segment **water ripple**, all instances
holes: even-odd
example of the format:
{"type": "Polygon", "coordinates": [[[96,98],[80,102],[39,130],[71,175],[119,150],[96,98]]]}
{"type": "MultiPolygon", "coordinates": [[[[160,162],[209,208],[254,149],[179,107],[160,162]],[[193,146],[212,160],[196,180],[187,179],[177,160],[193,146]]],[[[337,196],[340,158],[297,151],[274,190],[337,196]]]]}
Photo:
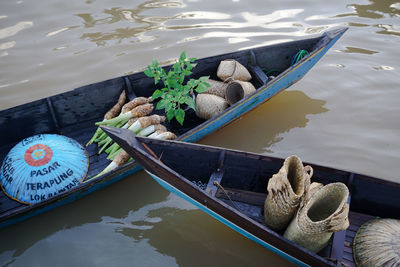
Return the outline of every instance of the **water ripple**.
{"type": "Polygon", "coordinates": [[[1,29],[0,30],[0,39],[1,39],[13,36],[15,35],[22,30],[33,26],[33,22],[29,21],[22,21],[13,26],[8,27],[1,29]]]}
{"type": "Polygon", "coordinates": [[[0,46],[0,50],[3,50],[11,48],[15,46],[16,42],[14,41],[9,41],[11,42],[1,43],[0,46]]]}
{"type": "Polygon", "coordinates": [[[181,19],[200,19],[219,20],[230,19],[232,16],[228,14],[219,12],[198,11],[197,11],[194,11],[190,12],[183,12],[176,16],[176,18],[181,19]]]}
{"type": "Polygon", "coordinates": [[[80,27],[78,26],[69,26],[71,27],[66,27],[50,32],[46,34],[46,37],[50,37],[66,31],[76,28],[80,27]]]}
{"type": "Polygon", "coordinates": [[[383,1],[379,0],[370,0],[371,3],[365,5],[357,4],[350,4],[346,7],[353,9],[353,12],[349,13],[336,15],[335,17],[340,17],[355,16],[364,18],[375,19],[381,19],[386,16],[393,17],[400,15],[400,9],[398,1],[394,0],[387,0],[383,1]]]}
{"type": "MultiPolygon", "coordinates": [[[[254,31],[247,28],[281,29],[299,27],[290,22],[280,20],[294,17],[303,12],[305,9],[288,9],[278,10],[268,14],[258,14],[250,12],[242,12],[238,14],[242,21],[236,21],[232,20],[232,15],[221,12],[213,12],[204,10],[200,11],[181,12],[168,16],[159,16],[145,15],[142,13],[146,10],[163,7],[174,8],[181,8],[186,6],[182,3],[173,1],[161,2],[154,1],[144,3],[132,9],[113,8],[104,10],[102,17],[96,14],[82,13],[75,15],[83,19],[84,28],[98,28],[97,26],[108,24],[130,22],[123,27],[113,28],[107,31],[107,27],[102,27],[101,30],[82,33],[81,38],[90,40],[100,46],[104,46],[110,41],[117,41],[119,44],[122,40],[130,39],[130,42],[147,42],[158,38],[153,32],[162,30],[175,31],[194,29],[247,29],[241,33],[230,33],[220,35],[223,37],[229,36],[229,43],[238,43],[247,41],[251,36],[261,36],[270,35],[270,33],[254,33],[260,30],[254,31]],[[189,23],[189,20],[211,20],[211,22],[189,23]],[[132,27],[132,22],[137,24],[132,27]]],[[[213,37],[214,32],[209,32],[205,35],[186,36],[181,40],[176,43],[180,43],[197,40],[203,38],[213,37]]],[[[60,33],[57,31],[51,34],[60,33]]]]}
{"type": "Polygon", "coordinates": [[[344,50],[340,50],[341,52],[348,53],[357,53],[370,55],[375,54],[380,52],[376,51],[355,47],[346,47],[346,49],[344,50]]]}
{"type": "Polygon", "coordinates": [[[378,24],[377,27],[383,30],[379,31],[377,31],[377,33],[390,35],[399,36],[400,36],[400,27],[397,25],[382,24],[378,24]]]}
{"type": "Polygon", "coordinates": [[[151,1],[153,2],[148,2],[142,5],[143,7],[150,8],[165,8],[178,7],[182,8],[186,6],[184,3],[176,1],[166,1],[168,2],[162,1],[151,1]]]}

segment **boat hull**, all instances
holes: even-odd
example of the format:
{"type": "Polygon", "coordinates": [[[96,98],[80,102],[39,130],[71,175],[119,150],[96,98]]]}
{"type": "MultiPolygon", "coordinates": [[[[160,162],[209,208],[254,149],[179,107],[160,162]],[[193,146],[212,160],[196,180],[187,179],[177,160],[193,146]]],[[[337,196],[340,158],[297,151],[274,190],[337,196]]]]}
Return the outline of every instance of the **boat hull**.
{"type": "MultiPolygon", "coordinates": [[[[236,103],[220,114],[203,123],[178,137],[177,140],[188,142],[195,142],[208,135],[226,126],[263,103],[272,97],[298,81],[309,71],[344,33],[347,29],[344,28],[325,33],[326,38],[321,38],[322,43],[319,49],[310,54],[311,55],[297,64],[289,68],[274,79],[261,86],[257,91],[248,97],[236,103]]],[[[131,162],[119,168],[113,172],[84,182],[73,190],[66,192],[39,204],[22,207],[3,213],[0,218],[0,228],[11,225],[17,222],[21,221],[71,202],[105,187],[143,169],[135,162],[131,162]]],[[[109,81],[109,83],[121,84],[121,80],[130,80],[125,77],[122,79],[117,77],[115,81],[109,81]]],[[[66,118],[70,122],[73,118],[66,118]]],[[[51,108],[52,114],[54,113],[53,107],[51,108]]],[[[142,79],[139,74],[137,79],[142,79]]],[[[222,58],[227,55],[221,55],[222,58]]]]}
{"type": "Polygon", "coordinates": [[[260,88],[253,94],[250,97],[240,101],[231,107],[225,112],[215,117],[209,122],[196,129],[195,131],[191,131],[181,136],[177,140],[188,142],[195,142],[221,128],[231,123],[248,112],[265,102],[275,95],[302,79],[305,75],[326,53],[343,34],[345,32],[342,32],[323,47],[313,54],[306,60],[300,64],[287,70],[287,71],[283,73],[274,81],[260,88]]]}
{"type": "Polygon", "coordinates": [[[245,237],[257,243],[280,256],[295,264],[299,266],[310,266],[303,262],[279,249],[247,231],[233,222],[225,218],[206,206],[197,201],[181,191],[165,181],[154,174],[146,170],[147,173],[157,182],[163,187],[167,190],[171,192],[184,199],[190,203],[196,206],[200,209],[206,213],[229,227],[245,237]]]}
{"type": "Polygon", "coordinates": [[[350,225],[346,230],[333,233],[332,238],[324,249],[316,254],[290,241],[283,237],[283,231],[273,231],[265,225],[263,209],[268,193],[268,180],[281,169],[284,159],[275,158],[264,155],[235,150],[183,142],[159,140],[137,137],[131,131],[109,127],[102,128],[141,165],[162,187],[186,200],[239,233],[294,263],[302,266],[306,265],[315,266],[354,266],[352,244],[357,231],[363,223],[376,217],[400,219],[398,211],[400,206],[400,184],[343,170],[336,169],[302,162],[313,167],[313,181],[324,184],[339,183],[346,185],[349,190],[350,196],[348,200],[350,210],[348,216],[350,225]]]}

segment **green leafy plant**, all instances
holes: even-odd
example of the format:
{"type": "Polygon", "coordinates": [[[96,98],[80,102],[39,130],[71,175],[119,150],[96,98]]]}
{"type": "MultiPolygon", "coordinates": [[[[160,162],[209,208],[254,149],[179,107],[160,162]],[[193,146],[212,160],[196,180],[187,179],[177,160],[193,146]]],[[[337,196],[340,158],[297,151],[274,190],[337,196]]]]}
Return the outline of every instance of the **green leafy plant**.
{"type": "Polygon", "coordinates": [[[144,72],[148,77],[153,77],[156,85],[161,81],[165,87],[155,90],[152,96],[153,99],[161,98],[157,104],[156,109],[165,109],[165,113],[168,120],[169,121],[174,118],[183,126],[185,115],[184,106],[186,105],[194,110],[197,108],[193,97],[194,92],[201,93],[207,90],[210,85],[206,81],[210,76],[203,76],[198,79],[191,79],[185,84],[183,84],[186,76],[192,75],[192,70],[196,65],[194,62],[197,58],[186,58],[185,52],[182,52],[178,60],[167,73],[163,68],[158,65],[158,61],[154,60],[147,68],[144,72]]]}

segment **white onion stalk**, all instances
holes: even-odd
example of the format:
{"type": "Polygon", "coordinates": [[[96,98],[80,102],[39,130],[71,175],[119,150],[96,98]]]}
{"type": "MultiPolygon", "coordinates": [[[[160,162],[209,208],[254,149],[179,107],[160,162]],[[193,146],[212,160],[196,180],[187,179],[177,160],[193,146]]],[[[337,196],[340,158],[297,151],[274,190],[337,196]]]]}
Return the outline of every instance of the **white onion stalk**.
{"type": "Polygon", "coordinates": [[[168,140],[172,140],[176,138],[177,137],[174,133],[167,131],[168,132],[164,132],[159,134],[155,137],[155,139],[168,140]]]}
{"type": "MultiPolygon", "coordinates": [[[[95,176],[87,180],[88,181],[103,175],[104,174],[113,170],[127,162],[130,158],[130,156],[126,151],[122,149],[115,157],[113,160],[105,169],[95,176]]],[[[167,138],[176,137],[176,135],[170,132],[165,132],[160,134],[156,137],[156,139],[160,139],[169,140],[163,138],[167,138]]],[[[155,126],[159,126],[157,125],[152,125],[148,127],[155,126]]],[[[161,126],[165,128],[165,126],[161,125],[161,126]]]]}
{"type": "Polygon", "coordinates": [[[127,129],[132,125],[132,124],[138,120],[138,117],[134,118],[129,119],[129,121],[120,128],[127,129]]]}
{"type": "MultiPolygon", "coordinates": [[[[92,137],[88,142],[86,145],[86,147],[93,143],[95,139],[103,133],[103,132],[101,128],[99,126],[96,130],[95,134],[92,137]]],[[[104,121],[106,121],[105,117],[103,120],[104,121]]]]}
{"type": "Polygon", "coordinates": [[[135,133],[137,133],[142,130],[149,126],[159,124],[165,121],[167,119],[163,116],[160,116],[155,114],[147,117],[141,117],[136,120],[128,129],[134,132],[135,133]]]}
{"type": "MultiPolygon", "coordinates": [[[[165,121],[167,119],[163,116],[160,116],[155,114],[147,117],[133,118],[128,121],[129,122],[122,127],[124,128],[128,125],[130,125],[126,128],[136,133],[151,125],[155,125],[165,121]]],[[[119,148],[118,144],[114,143],[110,148],[105,151],[109,154],[109,156],[119,148]]],[[[161,128],[165,131],[167,129],[163,128],[161,128]]]]}
{"type": "Polygon", "coordinates": [[[160,124],[155,124],[157,125],[151,125],[143,129],[137,133],[137,136],[147,136],[153,133],[158,130],[166,130],[165,126],[164,126],[160,124]]]}
{"type": "Polygon", "coordinates": [[[154,132],[148,136],[147,137],[151,138],[155,138],[160,134],[166,131],[159,130],[154,132]]]}
{"type": "Polygon", "coordinates": [[[125,150],[121,150],[118,154],[114,159],[105,169],[95,176],[89,179],[90,180],[98,177],[104,174],[113,170],[122,165],[129,160],[130,156],[129,155],[125,150]]]}
{"type": "MultiPolygon", "coordinates": [[[[117,102],[109,111],[108,110],[104,116],[104,117],[103,121],[116,117],[121,110],[123,106],[126,101],[126,93],[124,89],[121,93],[117,102]]],[[[88,146],[94,142],[103,132],[101,129],[101,128],[98,127],[94,135],[93,136],[86,145],[87,146],[88,146]]]]}
{"type": "Polygon", "coordinates": [[[121,121],[126,120],[137,117],[141,117],[145,116],[149,114],[153,111],[153,104],[145,104],[138,106],[129,111],[118,116],[114,118],[100,122],[94,123],[97,125],[102,125],[106,124],[107,125],[111,125],[121,121]]]}

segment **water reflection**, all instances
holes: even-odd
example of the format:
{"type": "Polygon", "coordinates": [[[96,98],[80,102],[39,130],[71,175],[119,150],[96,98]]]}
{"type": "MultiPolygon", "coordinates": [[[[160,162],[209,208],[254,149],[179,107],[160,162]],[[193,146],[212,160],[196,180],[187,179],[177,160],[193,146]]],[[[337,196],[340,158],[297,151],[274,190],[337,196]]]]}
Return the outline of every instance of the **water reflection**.
{"type": "MultiPolygon", "coordinates": [[[[298,30],[281,32],[283,28],[291,29],[295,27],[292,22],[279,21],[283,19],[293,18],[304,11],[304,9],[286,9],[278,10],[268,14],[259,14],[247,12],[240,13],[240,17],[244,20],[239,22],[231,20],[232,16],[228,14],[220,12],[199,11],[183,12],[170,15],[158,16],[153,16],[147,15],[146,11],[159,8],[182,8],[186,5],[180,2],[170,1],[163,2],[157,1],[147,1],[132,9],[125,9],[118,7],[103,10],[104,15],[98,18],[98,14],[82,13],[75,15],[83,20],[83,26],[91,32],[84,33],[80,38],[87,39],[99,46],[105,46],[108,41],[116,41],[119,43],[128,38],[132,43],[139,42],[146,42],[154,40],[157,36],[151,31],[170,30],[203,29],[211,28],[216,29],[230,29],[253,28],[253,30],[248,30],[240,32],[206,32],[205,34],[190,37],[186,36],[183,40],[178,41],[178,43],[212,37],[216,35],[223,38],[232,36],[230,43],[246,42],[248,38],[256,36],[277,35],[293,35],[297,36],[305,34],[298,30]],[[124,24],[125,27],[111,27],[108,32],[106,25],[115,23],[124,24]],[[263,28],[272,30],[275,33],[256,30],[255,28],[263,28]],[[93,28],[96,29],[102,25],[101,31],[90,30],[93,28]],[[189,22],[185,20],[197,20],[197,23],[189,22]],[[207,23],[203,20],[211,20],[207,23]],[[279,31],[275,30],[279,27],[279,31]]],[[[324,29],[314,29],[314,31],[321,31],[324,29]]]]}
{"type": "Polygon", "coordinates": [[[395,69],[395,68],[390,66],[386,66],[382,65],[383,66],[373,67],[375,70],[390,70],[390,71],[395,69]]]}
{"type": "Polygon", "coordinates": [[[273,98],[256,109],[246,115],[246,119],[237,121],[230,126],[221,130],[214,134],[200,141],[200,143],[232,148],[260,153],[266,152],[273,153],[273,145],[279,142],[283,139],[282,134],[288,132],[293,129],[306,127],[309,120],[307,116],[311,114],[319,114],[329,111],[324,106],[327,101],[309,98],[303,91],[283,91],[273,98]]]}
{"type": "MultiPolygon", "coordinates": [[[[240,22],[231,21],[219,22],[214,22],[201,23],[186,25],[179,25],[167,26],[166,29],[174,29],[197,28],[217,28],[236,29],[256,27],[257,28],[261,27],[262,28],[275,29],[279,27],[286,28],[293,28],[293,23],[285,22],[276,22],[282,19],[292,18],[305,10],[301,9],[287,9],[285,10],[281,10],[275,11],[270,14],[257,15],[257,14],[248,12],[244,12],[240,13],[241,18],[244,20],[240,22]]],[[[218,17],[205,17],[208,19],[216,20],[220,20],[227,16],[222,15],[218,14],[218,17]]],[[[174,18],[184,18],[183,16],[178,16],[174,18]]],[[[242,32],[243,35],[246,32],[242,32]]],[[[281,31],[283,30],[279,29],[281,31]]]]}
{"type": "MultiPolygon", "coordinates": [[[[87,245],[82,238],[88,238],[90,242],[94,242],[101,243],[94,230],[89,229],[96,229],[110,237],[109,233],[115,232],[114,227],[108,230],[102,226],[107,223],[110,217],[117,218],[123,218],[132,213],[132,210],[140,210],[153,202],[163,202],[169,194],[160,187],[156,185],[146,173],[140,172],[117,183],[80,200],[58,208],[52,211],[34,217],[28,220],[0,230],[0,234],[2,242],[0,242],[0,265],[2,266],[17,260],[21,266],[24,262],[31,266],[33,263],[28,261],[34,259],[38,262],[45,263],[47,259],[40,259],[39,256],[43,256],[43,249],[49,250],[51,248],[46,248],[46,243],[54,245],[54,253],[65,253],[66,248],[68,251],[68,243],[76,242],[75,247],[81,248],[87,245]]],[[[84,261],[83,257],[79,252],[73,251],[69,251],[75,255],[81,255],[84,261]]],[[[58,259],[65,258],[61,254],[58,259]]],[[[49,261],[53,260],[50,256],[49,261]]]]}
{"type": "Polygon", "coordinates": [[[253,242],[248,240],[222,224],[209,217],[189,203],[163,189],[146,174],[141,172],[106,189],[95,194],[49,213],[44,214],[0,231],[2,238],[0,245],[0,265],[9,265],[88,266],[197,266],[250,265],[267,261],[278,266],[289,265],[286,261],[253,242]],[[210,257],[214,260],[211,264],[207,262],[210,257]]]}
{"type": "Polygon", "coordinates": [[[392,17],[397,16],[400,14],[400,10],[395,8],[395,4],[398,4],[398,0],[370,0],[370,4],[363,5],[357,4],[350,4],[349,6],[354,8],[355,12],[357,16],[367,18],[378,19],[383,18],[385,14],[386,14],[392,17]]]}
{"type": "Polygon", "coordinates": [[[19,32],[24,29],[29,28],[33,26],[33,22],[29,21],[21,21],[23,22],[18,22],[16,25],[0,29],[0,39],[1,39],[13,36],[17,34],[19,32]]]}
{"type": "Polygon", "coordinates": [[[382,34],[387,34],[391,35],[400,36],[400,26],[398,25],[379,24],[378,24],[377,27],[383,30],[379,31],[376,32],[382,34]]]}
{"type": "Polygon", "coordinates": [[[218,12],[198,11],[194,11],[190,12],[183,12],[178,15],[177,18],[182,19],[200,19],[219,20],[230,19],[232,16],[229,14],[218,12]]]}
{"type": "MultiPolygon", "coordinates": [[[[365,5],[357,4],[352,4],[346,5],[354,10],[354,12],[336,15],[335,17],[345,17],[356,16],[362,18],[374,19],[375,20],[382,19],[388,16],[391,17],[399,17],[400,13],[399,2],[396,0],[387,0],[383,1],[377,0],[370,0],[370,3],[365,5]]],[[[391,35],[400,36],[400,29],[397,25],[383,24],[372,25],[383,30],[377,31],[377,33],[382,34],[387,34],[391,35]]],[[[361,27],[370,26],[365,24],[350,22],[349,25],[354,26],[361,27]]]]}
{"type": "Polygon", "coordinates": [[[69,30],[80,27],[78,26],[73,26],[69,27],[65,27],[55,31],[50,32],[46,34],[46,37],[50,37],[66,31],[69,30]]]}
{"type": "MultiPolygon", "coordinates": [[[[21,21],[23,22],[19,22],[13,26],[11,26],[0,29],[0,39],[11,37],[15,35],[19,32],[27,28],[29,28],[33,26],[33,22],[29,21],[21,21]]],[[[0,43],[0,50],[6,50],[11,48],[15,46],[17,42],[13,41],[9,41],[4,43],[0,43]]],[[[7,51],[0,51],[0,57],[4,57],[9,55],[7,51]]],[[[9,16],[2,15],[1,17],[0,15],[0,19],[6,18],[9,16]]]]}
{"type": "Polygon", "coordinates": [[[113,226],[117,232],[133,239],[137,243],[145,242],[150,245],[160,253],[165,256],[169,256],[175,259],[178,266],[241,266],[250,264],[257,266],[259,261],[267,258],[271,265],[281,265],[286,263],[283,259],[276,257],[271,257],[271,253],[262,247],[244,238],[221,223],[215,223],[211,217],[207,216],[189,203],[172,194],[170,194],[165,201],[158,203],[151,204],[131,213],[125,218],[107,218],[107,223],[113,226]],[[212,263],[208,262],[210,258],[214,259],[212,263]],[[257,260],[252,257],[257,255],[257,260]],[[171,245],[175,240],[175,245],[171,245]],[[204,258],[203,254],[208,256],[204,258]]]}
{"type": "Polygon", "coordinates": [[[16,42],[14,41],[9,41],[11,42],[1,43],[0,44],[0,50],[3,50],[11,48],[15,46],[16,42]]]}
{"type": "Polygon", "coordinates": [[[371,55],[374,54],[379,53],[380,52],[376,51],[365,49],[354,47],[346,47],[346,49],[344,50],[340,50],[341,52],[348,53],[355,53],[371,55]]]}
{"type": "Polygon", "coordinates": [[[185,6],[182,2],[170,1],[162,2],[154,0],[145,2],[132,9],[112,8],[103,11],[106,16],[107,17],[96,19],[96,15],[86,13],[75,15],[83,19],[83,24],[85,28],[92,28],[96,26],[100,26],[106,24],[112,24],[126,21],[132,23],[136,23],[135,27],[112,28],[114,29],[110,32],[105,32],[104,30],[95,32],[85,33],[80,37],[83,39],[88,39],[100,46],[104,46],[107,41],[116,40],[118,43],[125,39],[136,38],[136,41],[131,39],[131,42],[148,42],[156,38],[153,36],[145,36],[144,34],[154,30],[163,29],[162,24],[167,21],[175,18],[178,16],[162,16],[154,17],[139,14],[147,10],[159,8],[181,8],[185,6]]]}

